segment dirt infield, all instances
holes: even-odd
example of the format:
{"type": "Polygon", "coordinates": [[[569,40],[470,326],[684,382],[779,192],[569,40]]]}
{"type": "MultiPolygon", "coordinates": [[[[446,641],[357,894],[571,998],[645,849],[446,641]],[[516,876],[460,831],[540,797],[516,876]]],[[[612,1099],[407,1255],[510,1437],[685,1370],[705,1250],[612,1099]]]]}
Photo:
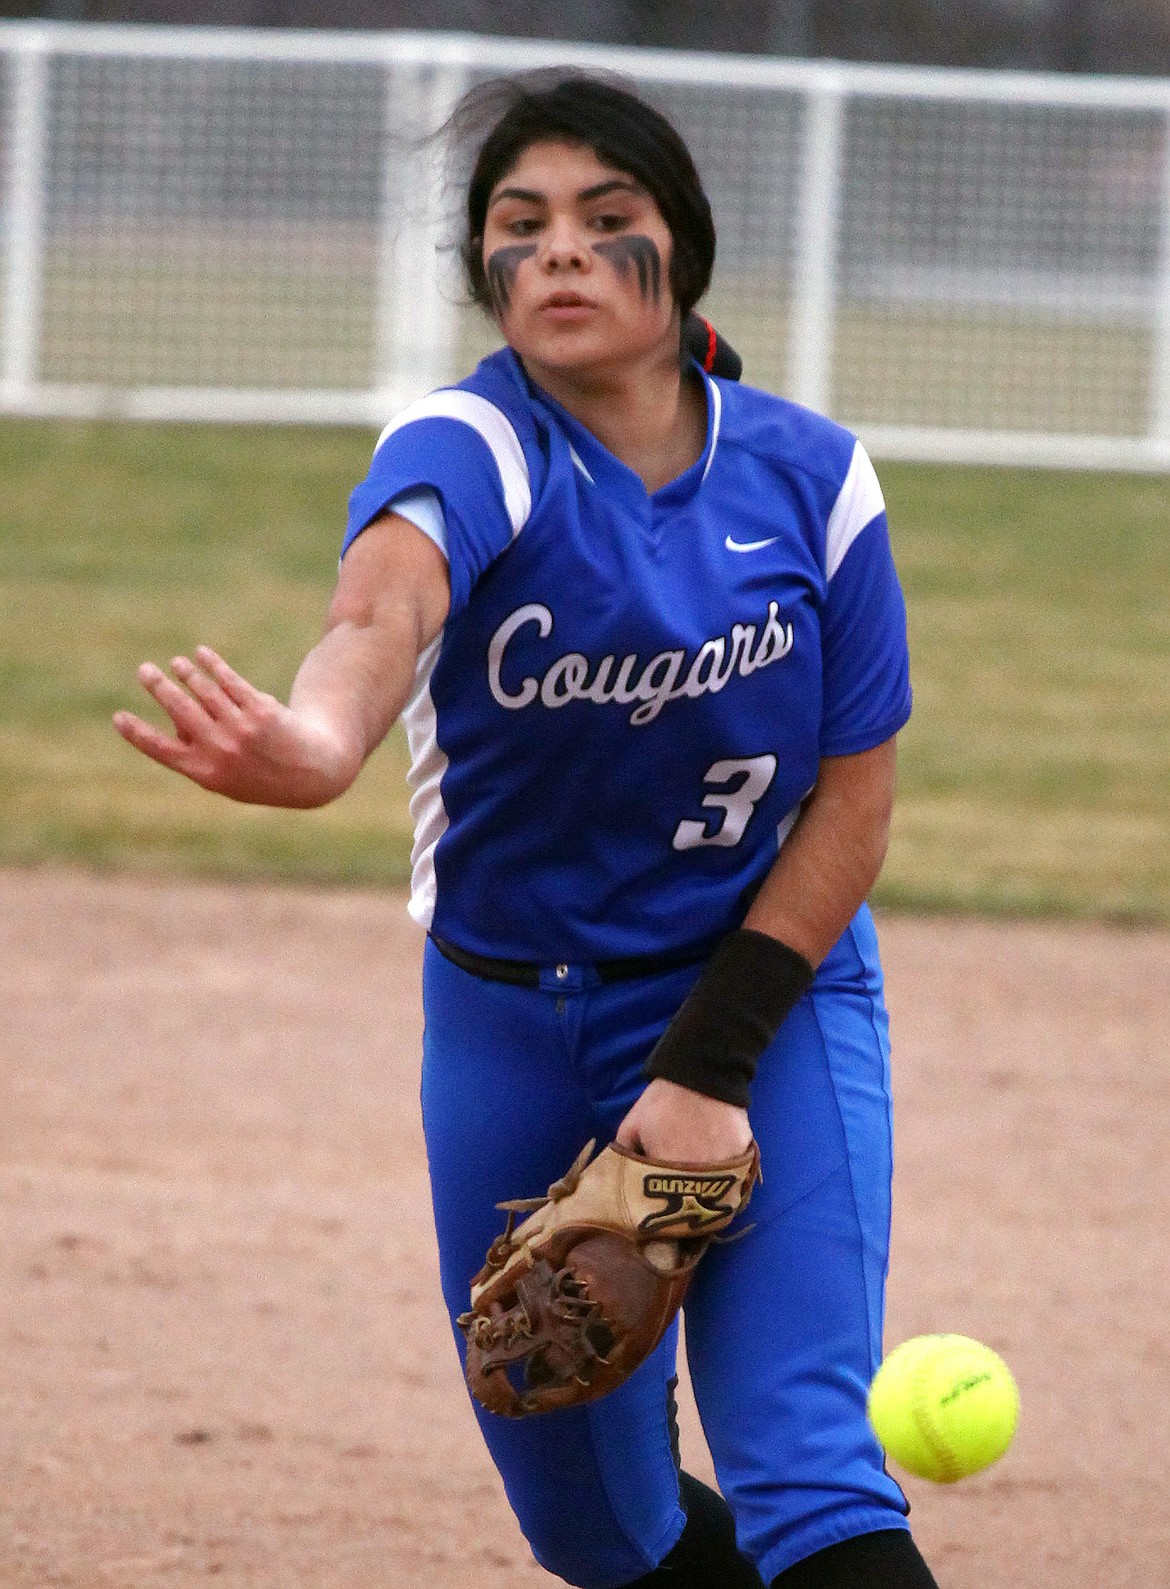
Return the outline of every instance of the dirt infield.
{"type": "MultiPolygon", "coordinates": [[[[0,1333],[0,1586],[184,1587],[215,1579],[235,1589],[515,1589],[552,1581],[530,1564],[478,1441],[438,1299],[417,1103],[419,939],[398,898],[0,872],[0,1333]]],[[[909,1481],[918,1537],[944,1589],[1152,1589],[1170,1583],[1170,1514],[1163,1463],[1170,1444],[1170,1109],[1170,934],[891,918],[882,924],[895,1032],[899,1170],[887,1341],[934,1328],[976,1334],[1007,1355],[1021,1383],[1024,1415],[1015,1447],[998,1467],[949,1490],[909,1481]]],[[[683,1450],[695,1471],[708,1472],[696,1421],[688,1414],[683,1450]]]]}

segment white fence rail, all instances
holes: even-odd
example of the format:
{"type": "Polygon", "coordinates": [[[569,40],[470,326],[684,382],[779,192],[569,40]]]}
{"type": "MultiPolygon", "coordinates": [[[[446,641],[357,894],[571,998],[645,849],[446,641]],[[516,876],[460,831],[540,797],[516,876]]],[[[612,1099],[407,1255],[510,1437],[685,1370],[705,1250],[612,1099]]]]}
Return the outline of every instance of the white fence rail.
{"type": "Polygon", "coordinates": [[[345,34],[0,23],[0,118],[4,180],[0,261],[0,413],[377,424],[418,392],[462,374],[493,341],[484,318],[462,304],[453,255],[460,195],[442,182],[436,146],[423,143],[468,85],[488,75],[569,61],[627,73],[676,120],[694,150],[715,208],[720,244],[709,312],[744,353],[747,378],[850,423],[879,456],[1146,469],[1170,469],[1170,82],[893,68],[585,47],[422,33],[345,34]]]}

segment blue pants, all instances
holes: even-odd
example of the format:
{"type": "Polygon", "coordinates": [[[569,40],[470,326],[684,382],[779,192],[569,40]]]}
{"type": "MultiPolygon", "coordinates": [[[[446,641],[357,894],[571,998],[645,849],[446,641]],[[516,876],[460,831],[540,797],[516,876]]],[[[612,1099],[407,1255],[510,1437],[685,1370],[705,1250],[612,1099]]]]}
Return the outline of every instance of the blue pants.
{"type": "MultiPolygon", "coordinates": [[[[765,1174],[743,1219],[751,1228],[741,1240],[708,1249],[685,1302],[687,1365],[721,1491],[734,1511],[740,1548],[755,1561],[765,1582],[798,1560],[852,1535],[904,1525],[907,1506],[865,1418],[866,1389],[880,1361],[890,1213],[891,1123],[887,1027],[872,919],[863,908],[760,1063],[751,1115],[765,1174]]],[[[424,966],[423,1112],[445,1299],[452,1318],[468,1306],[469,1282],[503,1223],[496,1201],[543,1194],[591,1136],[608,1142],[643,1086],[642,1061],[696,979],[697,969],[602,986],[590,967],[573,967],[559,982],[549,970],[539,990],[483,980],[452,965],[428,940],[424,966]]],[[[475,1408],[481,1429],[534,1556],[549,1572],[585,1589],[626,1585],[659,1565],[684,1525],[667,1427],[667,1383],[674,1371],[674,1332],[616,1393],[584,1407],[513,1422],[475,1408]]]]}

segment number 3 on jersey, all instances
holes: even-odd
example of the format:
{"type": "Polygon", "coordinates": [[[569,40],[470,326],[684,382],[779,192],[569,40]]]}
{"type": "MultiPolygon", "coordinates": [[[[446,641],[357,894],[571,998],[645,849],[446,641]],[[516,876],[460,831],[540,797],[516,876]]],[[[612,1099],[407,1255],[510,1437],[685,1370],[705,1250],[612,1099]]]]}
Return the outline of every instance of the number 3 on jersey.
{"type": "Polygon", "coordinates": [[[721,760],[712,764],[704,775],[704,785],[727,785],[742,777],[735,787],[707,794],[701,801],[702,807],[723,811],[723,817],[713,832],[708,831],[710,820],[682,819],[673,835],[672,849],[682,851],[706,845],[729,847],[736,845],[742,838],[756,805],[763,797],[775,776],[777,761],[776,755],[766,754],[749,758],[721,760]]]}

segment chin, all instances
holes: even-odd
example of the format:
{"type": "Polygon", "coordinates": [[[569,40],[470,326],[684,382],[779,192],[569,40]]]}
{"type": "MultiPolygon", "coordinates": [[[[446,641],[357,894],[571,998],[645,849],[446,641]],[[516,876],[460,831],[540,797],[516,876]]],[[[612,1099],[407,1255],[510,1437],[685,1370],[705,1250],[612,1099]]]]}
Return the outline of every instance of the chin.
{"type": "Polygon", "coordinates": [[[580,333],[537,337],[512,344],[522,360],[567,374],[577,371],[585,373],[591,369],[604,368],[635,361],[650,352],[653,344],[644,345],[640,340],[610,331],[603,335],[590,328],[580,333]]]}
{"type": "Polygon", "coordinates": [[[583,327],[519,338],[513,345],[522,356],[549,367],[566,369],[611,358],[621,350],[621,339],[610,333],[602,333],[597,327],[583,327]]]}

